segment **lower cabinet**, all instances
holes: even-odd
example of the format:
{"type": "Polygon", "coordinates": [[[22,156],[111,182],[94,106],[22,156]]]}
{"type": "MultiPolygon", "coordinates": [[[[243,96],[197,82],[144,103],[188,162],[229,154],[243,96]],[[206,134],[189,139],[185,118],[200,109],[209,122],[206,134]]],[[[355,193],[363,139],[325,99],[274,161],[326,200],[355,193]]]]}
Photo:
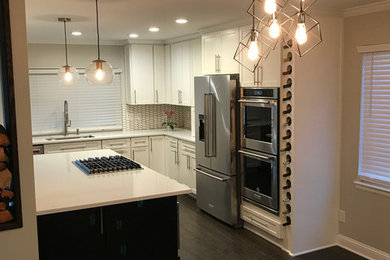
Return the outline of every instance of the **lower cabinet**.
{"type": "Polygon", "coordinates": [[[160,173],[165,175],[166,174],[165,167],[165,159],[166,161],[165,152],[165,137],[163,136],[152,136],[154,137],[149,137],[150,153],[150,163],[149,167],[154,170],[160,173]]]}
{"type": "Polygon", "coordinates": [[[140,137],[138,138],[132,138],[131,141],[131,158],[137,162],[147,167],[149,167],[150,162],[149,159],[149,141],[148,137],[140,137]]]}
{"type": "Polygon", "coordinates": [[[102,148],[105,149],[110,149],[126,157],[130,158],[130,152],[131,148],[130,144],[130,140],[129,138],[125,138],[123,139],[119,139],[103,140],[102,143],[102,148]]]}
{"type": "Polygon", "coordinates": [[[192,193],[196,194],[196,181],[195,166],[196,168],[195,146],[192,144],[187,142],[181,141],[179,141],[179,179],[180,183],[182,183],[188,186],[192,189],[192,193]]]}
{"type": "Polygon", "coordinates": [[[40,259],[120,259],[178,259],[178,211],[177,196],[148,200],[116,205],[41,216],[37,217],[40,259]]]}
{"type": "Polygon", "coordinates": [[[179,168],[178,147],[178,142],[176,138],[168,137],[166,137],[165,144],[166,164],[166,171],[165,171],[167,176],[178,181],[179,181],[179,168]]]}

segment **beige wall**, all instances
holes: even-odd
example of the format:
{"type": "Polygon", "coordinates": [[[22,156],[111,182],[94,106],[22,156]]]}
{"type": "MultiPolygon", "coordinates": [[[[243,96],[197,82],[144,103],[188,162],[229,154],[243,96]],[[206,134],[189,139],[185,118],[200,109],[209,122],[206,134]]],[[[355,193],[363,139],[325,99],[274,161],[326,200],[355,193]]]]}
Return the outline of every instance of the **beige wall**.
{"type": "MultiPolygon", "coordinates": [[[[65,60],[64,45],[56,44],[29,44],[28,46],[29,68],[58,68],[65,65],[65,60]]],[[[95,45],[69,45],[68,51],[69,57],[69,64],[78,68],[86,68],[92,60],[97,59],[97,50],[95,45]]],[[[101,58],[109,62],[115,68],[124,70],[124,48],[121,46],[101,46],[101,58]]]]}
{"type": "Polygon", "coordinates": [[[341,130],[340,125],[340,105],[342,41],[343,17],[323,17],[315,17],[320,21],[323,37],[323,42],[302,58],[297,58],[295,62],[295,78],[293,95],[295,96],[293,105],[293,155],[292,194],[293,198],[292,239],[291,252],[295,254],[334,244],[338,230],[338,222],[337,217],[339,205],[339,147],[341,130]]]}
{"type": "Polygon", "coordinates": [[[342,118],[343,118],[342,131],[341,174],[341,209],[346,210],[346,224],[340,223],[340,233],[344,235],[381,250],[390,253],[390,228],[389,224],[390,214],[390,196],[381,195],[370,192],[357,189],[353,183],[356,179],[358,174],[359,138],[360,116],[361,74],[362,57],[357,51],[356,47],[362,45],[390,43],[390,35],[389,31],[390,19],[390,11],[387,11],[368,15],[345,18],[344,35],[344,70],[342,118]]]}
{"type": "Polygon", "coordinates": [[[14,77],[15,91],[17,134],[18,140],[19,162],[21,191],[23,222],[23,228],[7,231],[0,232],[0,259],[6,259],[24,260],[27,259],[38,259],[37,233],[36,228],[35,205],[34,172],[33,172],[32,147],[29,90],[27,56],[27,49],[24,0],[10,0],[11,33],[14,77]]]}

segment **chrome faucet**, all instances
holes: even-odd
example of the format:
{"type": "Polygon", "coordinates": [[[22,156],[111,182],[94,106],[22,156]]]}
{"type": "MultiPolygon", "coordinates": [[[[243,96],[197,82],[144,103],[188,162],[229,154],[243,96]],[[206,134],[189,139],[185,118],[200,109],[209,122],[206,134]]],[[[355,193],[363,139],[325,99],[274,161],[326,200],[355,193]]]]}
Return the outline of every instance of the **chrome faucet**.
{"type": "Polygon", "coordinates": [[[69,120],[68,105],[68,103],[65,99],[64,104],[64,135],[66,136],[68,133],[68,127],[71,127],[71,120],[69,120]]]}

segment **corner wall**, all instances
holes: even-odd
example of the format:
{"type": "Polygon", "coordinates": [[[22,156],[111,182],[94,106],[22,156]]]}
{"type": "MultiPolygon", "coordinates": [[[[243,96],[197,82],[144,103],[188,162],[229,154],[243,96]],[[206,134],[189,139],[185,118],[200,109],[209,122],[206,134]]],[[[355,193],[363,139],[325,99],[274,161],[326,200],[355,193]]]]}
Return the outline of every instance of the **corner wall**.
{"type": "Polygon", "coordinates": [[[382,12],[345,18],[344,29],[344,59],[342,111],[342,139],[341,162],[341,209],[346,211],[346,223],[340,223],[340,234],[351,238],[390,254],[390,228],[388,223],[390,216],[390,196],[381,195],[367,191],[357,189],[354,184],[358,174],[359,144],[360,116],[362,55],[357,52],[357,46],[390,43],[390,35],[389,31],[390,17],[390,10],[382,12]]]}
{"type": "Polygon", "coordinates": [[[25,0],[9,0],[10,8],[11,32],[15,94],[17,131],[18,143],[21,195],[23,220],[23,228],[0,232],[0,259],[9,259],[22,260],[27,259],[31,260],[38,259],[38,252],[36,222],[35,209],[35,196],[31,131],[31,127],[29,89],[27,55],[26,24],[25,10],[25,0]]]}

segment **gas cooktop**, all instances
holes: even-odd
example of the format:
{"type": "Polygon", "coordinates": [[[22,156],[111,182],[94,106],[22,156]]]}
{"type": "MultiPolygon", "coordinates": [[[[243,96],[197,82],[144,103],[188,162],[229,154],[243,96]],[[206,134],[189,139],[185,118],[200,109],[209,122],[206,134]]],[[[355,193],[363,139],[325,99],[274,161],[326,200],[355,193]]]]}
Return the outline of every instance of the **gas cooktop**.
{"type": "Polygon", "coordinates": [[[87,174],[91,174],[108,173],[121,171],[138,170],[142,169],[141,165],[123,156],[118,155],[114,156],[104,157],[99,157],[84,159],[77,160],[73,162],[87,174]]]}

